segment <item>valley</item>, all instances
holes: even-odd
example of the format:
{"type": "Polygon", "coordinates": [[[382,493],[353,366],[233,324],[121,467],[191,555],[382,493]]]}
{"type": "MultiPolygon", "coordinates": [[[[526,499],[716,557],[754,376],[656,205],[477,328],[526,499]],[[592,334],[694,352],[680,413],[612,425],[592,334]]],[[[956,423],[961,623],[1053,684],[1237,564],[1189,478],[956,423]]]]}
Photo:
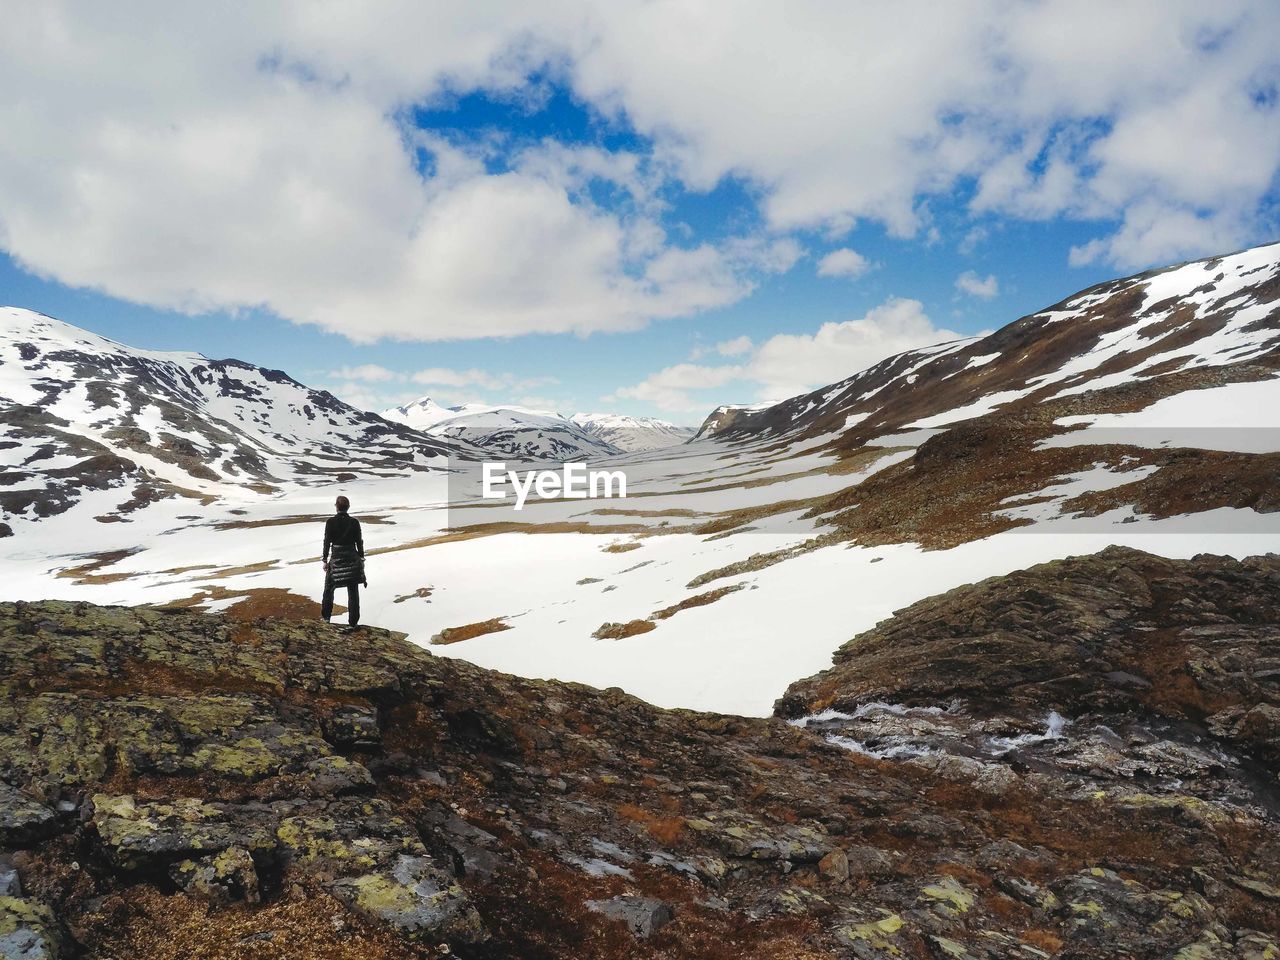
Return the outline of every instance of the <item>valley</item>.
{"type": "MultiPolygon", "coordinates": [[[[1280,245],[1106,283],[978,340],[959,341],[891,358],[838,384],[766,409],[713,415],[694,441],[656,450],[591,457],[590,464],[626,470],[626,500],[531,500],[524,508],[458,499],[455,479],[487,456],[529,455],[469,429],[451,440],[363,413],[276,373],[190,356],[149,356],[45,319],[10,311],[3,348],[7,473],[0,557],[13,596],[315,615],[320,585],[320,521],[341,491],[366,523],[369,582],[363,617],[426,646],[446,631],[471,637],[432,649],[517,674],[621,687],[656,704],[763,716],[786,684],[824,668],[840,643],[918,599],[1026,565],[1121,544],[1184,559],[1208,551],[1241,557],[1273,551],[1280,540],[1276,478],[1280,473],[1280,245]]],[[[537,440],[537,419],[520,427],[537,440]]]]}

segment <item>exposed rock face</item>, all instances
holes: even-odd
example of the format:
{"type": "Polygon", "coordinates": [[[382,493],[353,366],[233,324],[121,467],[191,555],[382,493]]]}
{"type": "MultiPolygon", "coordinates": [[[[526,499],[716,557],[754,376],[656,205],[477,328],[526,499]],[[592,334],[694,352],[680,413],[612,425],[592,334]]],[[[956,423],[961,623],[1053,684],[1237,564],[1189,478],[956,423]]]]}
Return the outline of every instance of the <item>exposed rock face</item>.
{"type": "Polygon", "coordinates": [[[15,824],[0,860],[0,941],[69,956],[602,958],[1153,957],[1271,957],[1280,947],[1280,833],[1274,763],[1280,559],[1165,561],[1128,551],[1110,551],[978,585],[916,606],[847,647],[833,671],[791,688],[780,707],[790,717],[839,708],[801,725],[660,710],[619,692],[514,678],[425,653],[384,631],[367,630],[337,645],[324,625],[49,602],[0,606],[0,800],[0,822],[15,824]],[[1050,709],[1063,719],[1046,733],[1050,709]]]}
{"type": "MultiPolygon", "coordinates": [[[[1235,560],[1206,556],[1178,562],[1115,546],[1095,555],[1048,563],[921,601],[841,647],[830,670],[791,685],[776,712],[852,751],[928,771],[941,781],[963,784],[997,805],[1025,790],[1098,803],[1100,818],[1131,810],[1149,821],[1140,829],[1153,840],[1197,850],[1190,868],[1196,892],[1151,891],[1135,868],[1150,870],[1157,855],[1130,840],[1092,868],[1048,886],[996,874],[996,886],[1012,898],[1051,912],[1065,903],[1074,913],[1062,939],[1093,944],[1099,955],[1156,955],[1166,931],[1144,945],[1117,938],[1115,931],[1140,918],[1160,931],[1206,923],[1207,939],[1186,956],[1253,956],[1212,925],[1214,893],[1225,883],[1266,899],[1280,863],[1276,818],[1280,797],[1276,774],[1280,749],[1280,555],[1235,560]],[[1258,845],[1243,860],[1219,858],[1224,848],[1207,835],[1248,821],[1262,827],[1258,845]]],[[[1006,868],[1011,861],[999,854],[983,867],[1006,868]]]]}

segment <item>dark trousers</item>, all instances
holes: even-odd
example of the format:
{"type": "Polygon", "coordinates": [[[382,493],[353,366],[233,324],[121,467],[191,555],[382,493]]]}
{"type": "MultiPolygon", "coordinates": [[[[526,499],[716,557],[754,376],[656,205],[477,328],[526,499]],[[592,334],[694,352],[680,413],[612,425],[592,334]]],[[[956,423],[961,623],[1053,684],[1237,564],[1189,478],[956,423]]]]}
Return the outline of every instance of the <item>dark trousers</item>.
{"type": "MultiPolygon", "coordinates": [[[[347,585],[349,625],[355,626],[359,623],[360,611],[359,584],[352,582],[347,585]]],[[[334,584],[326,578],[323,594],[321,615],[325,620],[329,620],[333,612],[334,596],[335,589],[334,584]]]]}

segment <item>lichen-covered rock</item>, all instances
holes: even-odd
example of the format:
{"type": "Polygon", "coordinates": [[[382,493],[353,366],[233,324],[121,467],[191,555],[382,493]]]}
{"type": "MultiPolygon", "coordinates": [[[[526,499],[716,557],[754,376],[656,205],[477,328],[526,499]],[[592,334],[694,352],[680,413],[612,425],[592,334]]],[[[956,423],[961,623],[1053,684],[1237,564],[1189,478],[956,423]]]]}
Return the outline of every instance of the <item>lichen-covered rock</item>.
{"type": "Polygon", "coordinates": [[[16,847],[25,846],[37,841],[56,830],[56,812],[6,784],[0,782],[0,847],[16,847]]]}
{"type": "MultiPolygon", "coordinates": [[[[71,693],[40,693],[33,696],[0,696],[0,776],[12,783],[46,783],[56,787],[72,788],[81,784],[99,782],[106,774],[112,749],[110,738],[92,709],[88,709],[71,693]]],[[[0,658],[0,667],[4,667],[6,659],[17,668],[18,657],[0,658]]]]}
{"type": "Polygon", "coordinates": [[[945,918],[953,919],[961,917],[972,910],[976,902],[976,895],[962,883],[952,876],[944,876],[921,888],[919,900],[931,911],[945,918]]]}
{"type": "MultiPolygon", "coordinates": [[[[363,800],[347,798],[321,805],[304,807],[303,812],[281,819],[276,829],[276,838],[280,854],[285,863],[299,866],[311,875],[328,880],[385,866],[401,854],[420,855],[427,853],[417,833],[408,822],[396,814],[387,802],[379,799],[363,800]]],[[[275,813],[289,813],[290,804],[276,804],[275,813]]]]}
{"type": "Polygon", "coordinates": [[[114,864],[124,870],[167,867],[171,861],[218,853],[234,846],[250,851],[274,849],[274,840],[268,825],[262,822],[259,811],[189,798],[177,798],[169,802],[140,802],[130,795],[95,794],[92,799],[93,813],[90,822],[104,851],[114,864]]]}
{"type": "Polygon", "coordinates": [[[302,769],[306,792],[311,796],[322,797],[351,793],[365,792],[373,789],[375,785],[373,777],[367,768],[358,763],[339,756],[324,756],[308,761],[302,769]]]}
{"type": "Polygon", "coordinates": [[[32,900],[0,895],[0,960],[56,960],[62,955],[63,939],[52,911],[44,905],[32,900]]]}
{"type": "Polygon", "coordinates": [[[0,773],[7,767],[10,777],[44,781],[64,788],[101,779],[110,767],[134,774],[210,775],[247,781],[302,768],[307,762],[332,752],[317,730],[303,729],[282,721],[259,697],[217,695],[182,697],[133,696],[96,698],[86,702],[58,692],[31,697],[20,712],[12,705],[0,705],[0,732],[0,754],[0,773]]]}
{"type": "Polygon", "coordinates": [[[868,845],[851,845],[843,848],[849,877],[853,880],[883,878],[892,874],[894,867],[893,860],[884,852],[868,845]]]}
{"type": "Polygon", "coordinates": [[[376,710],[345,705],[335,709],[331,715],[324,720],[324,735],[329,742],[342,749],[347,750],[376,748],[381,742],[382,737],[376,710]]]}
{"type": "Polygon", "coordinates": [[[244,848],[232,846],[212,856],[198,860],[184,860],[170,867],[170,876],[178,887],[195,897],[217,904],[239,901],[255,904],[260,901],[260,883],[251,853],[244,848]]]}
{"type": "Polygon", "coordinates": [[[818,870],[821,875],[833,881],[840,882],[849,879],[850,873],[849,857],[844,850],[837,848],[826,855],[819,861],[818,870]]]}
{"type": "Polygon", "coordinates": [[[390,864],[378,870],[338,880],[331,885],[331,890],[361,913],[414,937],[446,938],[465,943],[478,942],[488,937],[483,922],[462,888],[427,856],[400,853],[390,864]]]}
{"type": "Polygon", "coordinates": [[[1063,911],[1069,918],[1065,931],[1067,940],[1099,954],[1117,951],[1131,945],[1154,951],[1160,944],[1187,945],[1216,918],[1213,909],[1198,893],[1164,889],[1152,890],[1134,879],[1122,877],[1111,869],[1093,867],[1074,876],[1056,889],[1063,911]]]}
{"type": "Polygon", "coordinates": [[[1235,951],[1240,960],[1277,960],[1280,956],[1280,940],[1257,931],[1240,931],[1235,940],[1235,951]]]}
{"type": "Polygon", "coordinates": [[[767,825],[740,814],[710,814],[706,817],[689,821],[688,828],[713,840],[728,856],[761,860],[783,860],[795,863],[817,863],[833,846],[820,827],[804,825],[767,825]]]}
{"type": "Polygon", "coordinates": [[[843,652],[837,670],[805,685],[798,723],[659,710],[619,691],[505,676],[418,649],[377,628],[337,646],[325,625],[62,603],[0,604],[0,780],[50,813],[48,833],[31,846],[0,849],[0,892],[34,912],[22,928],[89,960],[216,954],[278,960],[304,952],[365,960],[698,958],[1090,960],[1095,957],[1273,960],[1280,919],[1280,789],[1267,763],[1272,712],[1280,703],[1280,562],[1269,559],[1172,561],[1113,550],[955,592],[886,622],[843,652]],[[592,905],[641,901],[671,905],[675,919],[643,938],[592,905]],[[56,904],[58,923],[37,905],[56,904]]]}
{"type": "Polygon", "coordinates": [[[889,960],[906,956],[906,938],[903,934],[904,922],[899,914],[882,911],[877,919],[853,919],[836,928],[835,933],[837,940],[852,950],[853,956],[861,960],[889,960]]]}

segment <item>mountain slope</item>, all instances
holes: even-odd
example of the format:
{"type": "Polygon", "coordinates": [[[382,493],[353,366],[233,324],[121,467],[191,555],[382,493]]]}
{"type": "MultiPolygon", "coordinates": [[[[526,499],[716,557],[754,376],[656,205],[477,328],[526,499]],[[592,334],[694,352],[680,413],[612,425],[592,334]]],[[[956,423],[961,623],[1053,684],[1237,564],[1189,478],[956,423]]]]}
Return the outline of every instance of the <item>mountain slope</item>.
{"type": "Polygon", "coordinates": [[[518,461],[573,461],[615,456],[621,452],[618,448],[562,416],[519,409],[499,407],[466,412],[438,422],[429,429],[433,435],[464,441],[492,456],[518,461]]]}
{"type": "Polygon", "coordinates": [[[931,547],[949,547],[1016,527],[1038,528],[1068,518],[1097,518],[1091,530],[1143,519],[1193,518],[1205,531],[1248,520],[1215,511],[1276,512],[1280,506],[1275,480],[1280,461],[1280,243],[1102,284],[980,339],[956,341],[894,356],[837,384],[761,410],[713,414],[703,429],[719,441],[765,443],[779,452],[802,442],[854,460],[882,448],[909,450],[909,457],[865,481],[811,504],[811,516],[823,516],[835,529],[833,537],[865,544],[915,542],[931,547]]]}
{"type": "Polygon", "coordinates": [[[443,442],[342,403],[327,392],[310,389],[283,373],[235,360],[212,360],[195,353],[165,353],[134,349],[45,316],[17,308],[0,308],[0,442],[6,467],[0,510],[8,522],[60,513],[94,490],[104,492],[96,501],[104,512],[133,509],[153,499],[181,493],[202,499],[239,488],[266,493],[284,486],[324,483],[355,475],[400,476],[441,465],[450,448],[443,442]]]}
{"type": "Polygon", "coordinates": [[[625,449],[610,443],[605,436],[587,426],[553,412],[536,410],[512,405],[491,405],[472,403],[446,408],[427,396],[406,405],[383,412],[383,416],[424,431],[434,436],[460,441],[473,446],[488,456],[528,462],[549,461],[574,461],[616,456],[625,449]]]}
{"type": "Polygon", "coordinates": [[[1154,399],[1202,386],[1271,376],[1280,364],[1280,243],[1100,284],[1033,315],[1022,318],[981,339],[959,340],[893,356],[840,382],[763,409],[735,409],[726,423],[724,407],[712,414],[700,434],[729,439],[842,434],[845,446],[896,430],[945,426],[998,410],[1005,414],[1026,410],[1050,400],[1074,397],[1081,412],[1108,407],[1109,392],[1120,387],[1154,399]]]}
{"type": "Polygon", "coordinates": [[[683,443],[692,438],[694,431],[660,419],[645,417],[636,417],[617,414],[597,414],[578,413],[571,418],[589,433],[598,437],[617,449],[626,452],[642,452],[662,449],[683,443]]]}

